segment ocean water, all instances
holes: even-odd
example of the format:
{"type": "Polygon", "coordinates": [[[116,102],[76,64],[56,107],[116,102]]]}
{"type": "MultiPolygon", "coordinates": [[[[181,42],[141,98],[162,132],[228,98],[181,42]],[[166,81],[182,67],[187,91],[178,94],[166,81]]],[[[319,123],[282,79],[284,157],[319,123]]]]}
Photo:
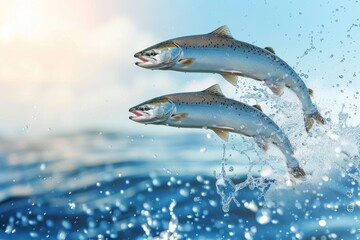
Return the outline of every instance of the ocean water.
{"type": "MultiPolygon", "coordinates": [[[[336,119],[328,119],[327,126],[318,126],[309,134],[301,134],[302,124],[296,114],[286,118],[279,112],[271,117],[280,121],[295,147],[296,156],[307,173],[306,179],[293,181],[286,172],[284,160],[274,148],[265,153],[258,149],[252,140],[234,134],[228,143],[224,143],[214,134],[205,130],[191,131],[178,136],[156,136],[137,133],[91,131],[26,140],[14,139],[0,139],[0,167],[0,239],[360,239],[360,213],[359,170],[360,126],[347,126],[348,113],[339,112],[336,119]]],[[[297,105],[287,104],[290,109],[297,105]]]]}

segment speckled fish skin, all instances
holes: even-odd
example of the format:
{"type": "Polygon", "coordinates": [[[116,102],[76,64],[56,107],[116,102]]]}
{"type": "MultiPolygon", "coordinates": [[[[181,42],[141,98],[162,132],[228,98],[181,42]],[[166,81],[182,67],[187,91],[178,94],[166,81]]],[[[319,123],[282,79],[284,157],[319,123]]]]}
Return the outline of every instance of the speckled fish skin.
{"type": "MultiPolygon", "coordinates": [[[[265,82],[268,87],[277,95],[281,95],[284,87],[287,87],[295,93],[301,102],[305,116],[306,128],[309,132],[315,120],[323,125],[324,121],[311,99],[308,88],[296,72],[283,60],[273,53],[271,48],[264,49],[251,44],[235,40],[231,35],[227,27],[223,26],[208,34],[182,37],[169,40],[146,49],[144,51],[154,48],[161,48],[161,45],[167,46],[172,43],[182,50],[178,57],[177,55],[176,61],[159,69],[187,72],[200,72],[219,73],[226,79],[233,84],[237,83],[237,76],[242,76],[265,82]]],[[[134,55],[140,56],[143,51],[134,55]]]]}
{"type": "MultiPolygon", "coordinates": [[[[225,97],[222,93],[218,85],[213,85],[212,87],[200,92],[181,93],[166,95],[153,99],[139,105],[140,106],[157,102],[168,102],[173,104],[173,111],[169,117],[157,122],[156,124],[182,128],[205,128],[214,130],[215,132],[219,131],[232,132],[262,140],[267,143],[272,143],[278,147],[285,156],[289,172],[296,177],[301,177],[305,175],[304,171],[300,168],[298,162],[293,155],[293,150],[290,141],[281,129],[267,116],[261,111],[254,107],[225,97]]],[[[130,112],[136,111],[137,107],[130,108],[130,112]]]]}

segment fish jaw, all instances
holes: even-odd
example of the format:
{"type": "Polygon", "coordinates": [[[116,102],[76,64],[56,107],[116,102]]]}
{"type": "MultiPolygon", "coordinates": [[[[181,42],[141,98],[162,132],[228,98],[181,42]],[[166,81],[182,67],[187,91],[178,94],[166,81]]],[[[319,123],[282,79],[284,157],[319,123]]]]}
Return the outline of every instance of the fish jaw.
{"type": "Polygon", "coordinates": [[[141,61],[134,63],[138,66],[144,68],[152,69],[158,67],[161,63],[158,62],[158,60],[152,57],[146,56],[141,54],[143,53],[139,52],[134,55],[134,57],[139,59],[141,61]]]}
{"type": "Polygon", "coordinates": [[[143,123],[147,122],[149,119],[148,114],[146,112],[139,110],[135,108],[131,108],[130,110],[129,108],[129,112],[130,112],[135,115],[129,117],[129,119],[136,122],[143,123]]]}

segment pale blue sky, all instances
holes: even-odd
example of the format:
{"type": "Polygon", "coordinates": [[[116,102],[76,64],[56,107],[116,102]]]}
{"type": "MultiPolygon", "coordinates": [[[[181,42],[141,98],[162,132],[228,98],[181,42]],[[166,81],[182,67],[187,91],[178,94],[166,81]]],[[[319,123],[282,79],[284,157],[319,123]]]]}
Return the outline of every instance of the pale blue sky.
{"type": "MultiPolygon", "coordinates": [[[[306,84],[315,90],[314,101],[325,111],[334,107],[333,101],[339,106],[343,103],[359,104],[359,95],[355,95],[360,88],[359,73],[360,26],[359,16],[360,4],[354,1],[199,1],[85,1],[47,1],[43,0],[19,1],[1,0],[0,5],[0,92],[2,98],[0,105],[2,112],[0,119],[0,135],[22,137],[79,131],[86,129],[103,129],[127,132],[147,132],[155,128],[128,121],[128,108],[149,98],[178,91],[200,90],[214,83],[219,83],[228,97],[239,98],[235,90],[218,75],[210,74],[188,74],[166,71],[151,71],[134,66],[134,53],[148,46],[167,39],[187,35],[207,33],[222,25],[227,24],[235,38],[261,46],[272,46],[278,55],[301,73],[307,74],[306,84]]],[[[244,80],[245,84],[253,85],[252,80],[244,80]]],[[[354,122],[360,122],[358,115],[354,122]]]]}

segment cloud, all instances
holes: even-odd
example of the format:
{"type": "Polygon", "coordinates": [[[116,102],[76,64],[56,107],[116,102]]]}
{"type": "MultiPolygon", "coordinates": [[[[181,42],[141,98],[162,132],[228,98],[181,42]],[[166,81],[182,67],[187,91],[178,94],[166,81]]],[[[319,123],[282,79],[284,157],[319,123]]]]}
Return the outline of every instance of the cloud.
{"type": "MultiPolygon", "coordinates": [[[[119,125],[119,121],[126,112],[121,112],[130,105],[132,93],[148,96],[143,93],[159,80],[144,79],[141,84],[137,84],[139,77],[138,70],[134,65],[133,53],[153,40],[152,36],[143,31],[132,22],[129,18],[121,16],[115,16],[97,24],[92,27],[84,27],[80,24],[72,26],[73,21],[53,21],[51,31],[40,26],[36,30],[39,34],[35,37],[25,31],[20,31],[16,26],[22,26],[21,22],[12,23],[11,18],[6,19],[1,22],[2,26],[12,26],[12,35],[0,36],[0,93],[2,97],[0,104],[2,125],[6,126],[0,134],[19,135],[29,135],[45,133],[50,129],[57,132],[66,131],[74,131],[87,128],[119,125]],[[68,29],[66,24],[71,25],[68,29]]],[[[43,20],[48,25],[46,15],[43,20]]]]}

